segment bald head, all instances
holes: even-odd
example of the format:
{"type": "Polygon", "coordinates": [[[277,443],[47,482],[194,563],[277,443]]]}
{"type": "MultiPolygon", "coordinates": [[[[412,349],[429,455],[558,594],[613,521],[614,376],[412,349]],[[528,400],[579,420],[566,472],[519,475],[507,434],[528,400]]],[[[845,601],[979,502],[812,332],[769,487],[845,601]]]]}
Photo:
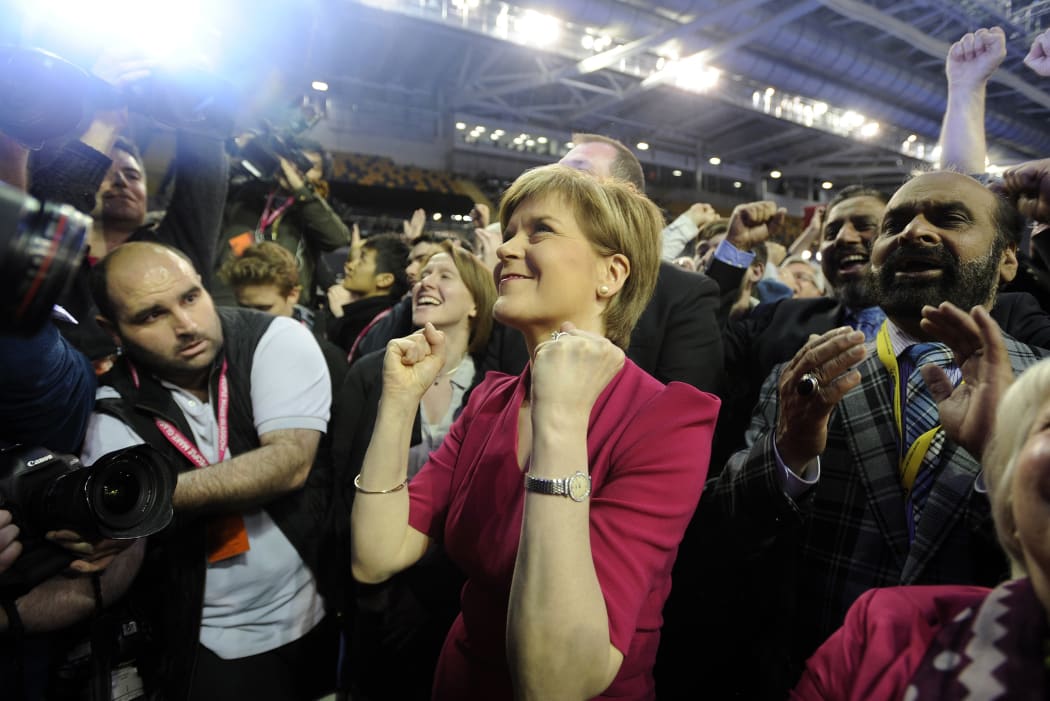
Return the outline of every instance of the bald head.
{"type": "Polygon", "coordinates": [[[93,267],[91,273],[91,287],[92,295],[101,315],[112,322],[116,319],[112,293],[111,280],[116,279],[119,285],[125,292],[141,284],[147,284],[150,279],[169,271],[180,269],[190,275],[200,278],[191,261],[183,252],[173,247],[153,242],[129,242],[112,250],[93,267]]]}

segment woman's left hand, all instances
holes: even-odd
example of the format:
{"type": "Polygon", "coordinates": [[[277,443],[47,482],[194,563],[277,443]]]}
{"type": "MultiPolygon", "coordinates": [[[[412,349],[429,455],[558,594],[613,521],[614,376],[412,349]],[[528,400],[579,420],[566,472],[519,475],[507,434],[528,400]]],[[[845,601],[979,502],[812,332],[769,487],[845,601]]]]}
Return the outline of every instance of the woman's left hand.
{"type": "Polygon", "coordinates": [[[533,361],[531,397],[534,420],[548,418],[559,420],[580,418],[586,424],[596,399],[610,381],[624,366],[625,354],[621,349],[604,337],[577,329],[573,324],[566,322],[561,327],[558,339],[544,342],[537,347],[533,361]]]}

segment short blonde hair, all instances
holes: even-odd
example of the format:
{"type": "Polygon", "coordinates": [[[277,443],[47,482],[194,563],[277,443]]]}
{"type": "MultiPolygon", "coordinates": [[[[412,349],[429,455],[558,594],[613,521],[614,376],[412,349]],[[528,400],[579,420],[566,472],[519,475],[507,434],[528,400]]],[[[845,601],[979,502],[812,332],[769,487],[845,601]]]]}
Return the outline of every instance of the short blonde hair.
{"type": "Polygon", "coordinates": [[[552,196],[559,197],[572,208],[576,221],[599,255],[622,254],[629,260],[630,272],[622,288],[610,301],[603,314],[607,338],[624,350],[628,347],[632,330],[654,291],[660,263],[660,238],[664,222],[659,208],[631,185],[611,178],[600,178],[562,165],[554,164],[528,170],[516,180],[503,196],[500,212],[501,227],[505,230],[514,211],[527,200],[552,196]]]}
{"type": "Polygon", "coordinates": [[[1046,358],[1025,370],[1004,395],[997,410],[996,423],[991,440],[986,448],[982,462],[990,498],[994,524],[1000,542],[1013,563],[1015,574],[1026,572],[1020,543],[1015,534],[1016,526],[1013,513],[1012,485],[1016,472],[1018,457],[1028,438],[1040,408],[1050,395],[1050,358],[1046,358]]]}

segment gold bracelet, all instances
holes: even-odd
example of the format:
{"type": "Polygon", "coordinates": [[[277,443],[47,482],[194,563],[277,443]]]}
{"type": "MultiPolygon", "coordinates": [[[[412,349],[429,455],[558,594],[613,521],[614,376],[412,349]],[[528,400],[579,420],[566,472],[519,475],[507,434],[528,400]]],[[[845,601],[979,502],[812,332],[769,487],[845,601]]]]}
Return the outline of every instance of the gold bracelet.
{"type": "Polygon", "coordinates": [[[392,488],[384,490],[379,490],[375,491],[366,489],[361,486],[359,481],[361,476],[359,473],[354,480],[354,486],[357,491],[364,494],[387,494],[399,491],[405,488],[408,483],[407,476],[404,481],[392,488]]]}

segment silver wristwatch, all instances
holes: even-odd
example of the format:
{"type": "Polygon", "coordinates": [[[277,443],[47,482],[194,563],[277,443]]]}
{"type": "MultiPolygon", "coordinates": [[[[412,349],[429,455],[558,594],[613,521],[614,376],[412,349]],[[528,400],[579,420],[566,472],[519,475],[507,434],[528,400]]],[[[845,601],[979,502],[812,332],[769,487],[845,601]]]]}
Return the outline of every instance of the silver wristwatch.
{"type": "Polygon", "coordinates": [[[524,474],[524,486],[527,491],[558,496],[566,496],[577,502],[583,502],[591,494],[591,477],[582,471],[578,471],[565,478],[557,479],[537,478],[528,473],[524,474]]]}

